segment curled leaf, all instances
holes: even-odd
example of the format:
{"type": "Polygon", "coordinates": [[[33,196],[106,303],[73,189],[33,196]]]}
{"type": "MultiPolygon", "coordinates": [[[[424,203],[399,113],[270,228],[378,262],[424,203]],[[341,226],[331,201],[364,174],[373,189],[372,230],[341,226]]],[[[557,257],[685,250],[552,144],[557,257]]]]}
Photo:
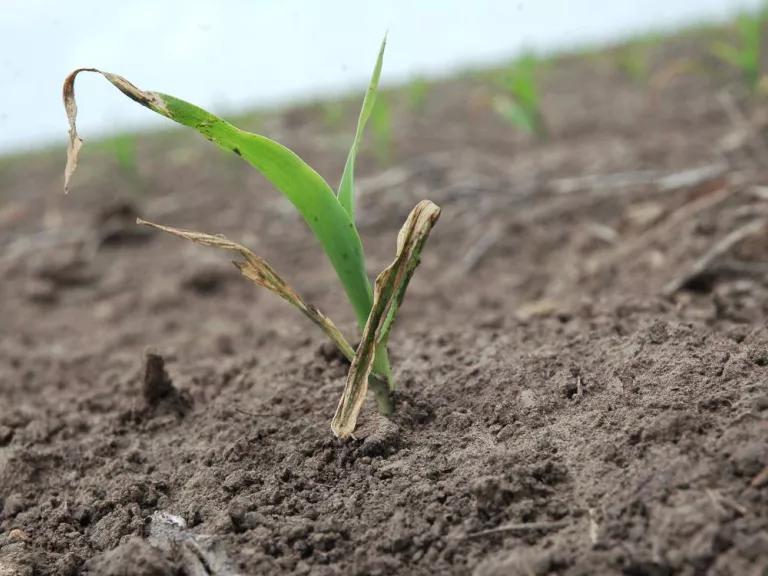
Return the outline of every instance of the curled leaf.
{"type": "Polygon", "coordinates": [[[336,345],[345,357],[352,361],[355,355],[354,350],[334,323],[314,306],[307,304],[293,288],[284,281],[274,269],[264,259],[257,256],[248,248],[221,235],[213,235],[157,224],[141,219],[137,219],[137,223],[157,229],[203,245],[212,246],[238,252],[244,261],[233,262],[241,274],[256,284],[273,292],[297,308],[314,323],[320,327],[336,345]]]}
{"type": "Polygon", "coordinates": [[[70,140],[65,178],[65,191],[77,164],[77,159],[82,143],[76,128],[77,109],[74,86],[77,75],[84,71],[100,74],[124,94],[136,102],[161,115],[195,130],[218,146],[243,158],[284,194],[298,210],[322,246],[339,277],[356,314],[360,327],[364,325],[372,304],[372,291],[366,271],[362,243],[351,218],[325,180],[295,153],[284,146],[266,137],[241,130],[223,119],[193,104],[163,93],[142,90],[121,76],[93,68],[83,68],[73,71],[65,80],[63,90],[64,103],[69,123],[70,140]]]}
{"type": "Polygon", "coordinates": [[[343,393],[331,424],[334,434],[340,438],[346,438],[353,432],[366,395],[368,379],[372,369],[377,346],[385,345],[393,322],[410,280],[419,262],[421,252],[430,232],[440,215],[440,208],[429,200],[423,200],[412,210],[398,235],[397,254],[394,262],[377,277],[374,289],[374,303],[364,329],[362,338],[348,375],[343,393]]]}
{"type": "Polygon", "coordinates": [[[128,97],[162,115],[170,118],[170,114],[160,94],[141,90],[121,76],[93,68],[79,68],[70,73],[65,79],[62,92],[65,109],[69,125],[69,143],[67,153],[67,162],[65,170],[65,179],[64,190],[68,193],[70,180],[77,167],[78,158],[83,142],[76,129],[77,109],[74,88],[75,79],[80,72],[95,72],[103,76],[128,97]]]}

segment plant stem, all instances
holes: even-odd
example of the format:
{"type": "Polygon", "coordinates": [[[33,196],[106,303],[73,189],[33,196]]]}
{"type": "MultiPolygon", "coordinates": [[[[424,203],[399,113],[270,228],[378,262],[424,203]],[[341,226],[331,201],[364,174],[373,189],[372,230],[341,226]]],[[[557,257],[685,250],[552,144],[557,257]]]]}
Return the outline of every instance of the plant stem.
{"type": "MultiPolygon", "coordinates": [[[[377,404],[378,412],[384,416],[390,416],[394,410],[392,400],[392,395],[390,385],[391,379],[389,379],[391,375],[387,373],[388,379],[387,381],[373,375],[369,379],[369,386],[374,392],[377,404]]],[[[387,369],[389,369],[388,360],[387,358],[387,369]]]]}
{"type": "Polygon", "coordinates": [[[376,349],[374,360],[374,371],[385,378],[387,386],[389,391],[394,391],[396,386],[391,372],[391,368],[387,348],[385,344],[379,344],[376,349]]]}
{"type": "Polygon", "coordinates": [[[374,361],[374,369],[368,380],[370,389],[374,392],[379,413],[385,416],[390,416],[393,412],[392,393],[394,386],[387,350],[385,345],[380,345],[376,350],[374,361]]]}

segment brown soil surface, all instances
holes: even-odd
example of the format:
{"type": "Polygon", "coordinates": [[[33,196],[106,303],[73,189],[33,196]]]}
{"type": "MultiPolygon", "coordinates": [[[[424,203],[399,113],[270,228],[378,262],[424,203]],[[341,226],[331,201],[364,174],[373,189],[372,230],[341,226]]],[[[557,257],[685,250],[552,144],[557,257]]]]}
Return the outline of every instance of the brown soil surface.
{"type": "MultiPolygon", "coordinates": [[[[186,131],[139,137],[136,167],[120,166],[106,148],[86,145],[72,195],[61,195],[62,152],[0,163],[0,575],[130,574],[288,574],[661,575],[763,575],[768,568],[768,299],[766,151],[752,121],[745,129],[718,93],[724,84],[706,76],[674,76],[676,54],[658,56],[650,86],[634,84],[606,56],[564,60],[547,73],[544,107],[551,139],[538,143],[521,136],[492,113],[490,83],[470,77],[433,86],[423,111],[409,109],[405,97],[396,100],[392,164],[379,166],[371,149],[360,158],[359,219],[372,275],[393,257],[396,232],[415,202],[428,197],[443,208],[392,335],[391,352],[399,387],[394,420],[378,418],[369,402],[355,441],[335,441],[328,426],[347,370],[316,328],[278,298],[243,281],[223,253],[135,227],[135,215],[172,225],[226,234],[268,259],[309,300],[354,335],[352,313],[319,247],[289,205],[246,165],[186,131]]],[[[318,106],[248,120],[252,126],[292,147],[334,183],[341,171],[355,113],[351,105],[342,128],[328,129],[318,106]]],[[[737,98],[733,101],[751,119],[752,109],[737,98]]]]}

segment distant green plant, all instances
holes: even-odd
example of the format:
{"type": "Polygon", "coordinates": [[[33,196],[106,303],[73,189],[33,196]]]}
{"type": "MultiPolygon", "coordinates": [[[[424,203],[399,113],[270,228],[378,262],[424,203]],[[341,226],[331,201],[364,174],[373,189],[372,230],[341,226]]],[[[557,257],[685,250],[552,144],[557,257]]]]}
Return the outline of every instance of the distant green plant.
{"type": "Polygon", "coordinates": [[[647,42],[638,40],[629,42],[617,48],[615,54],[616,63],[620,71],[624,73],[631,81],[639,85],[646,84],[649,78],[651,45],[647,42]]]}
{"type": "Polygon", "coordinates": [[[736,41],[731,43],[720,41],[713,43],[711,53],[725,63],[738,69],[746,86],[749,90],[754,92],[758,90],[762,76],[762,58],[763,30],[766,24],[767,12],[765,8],[757,12],[739,16],[736,23],[737,33],[736,41]]]}
{"type": "Polygon", "coordinates": [[[65,79],[63,92],[70,137],[65,174],[65,191],[76,168],[82,142],[76,128],[77,109],[74,91],[75,78],[81,71],[98,72],[129,98],[159,114],[195,130],[224,150],[232,152],[249,163],[286,196],[299,212],[320,243],[336,272],[357,317],[362,333],[361,343],[354,349],[333,322],[316,308],[306,303],[293,288],[286,283],[268,263],[245,247],[224,237],[164,226],[143,221],[139,222],[195,242],[237,252],[243,259],[235,264],[244,276],[258,285],[276,293],[297,308],[308,318],[322,329],[351,364],[344,391],[331,424],[332,431],[342,439],[352,434],[369,385],[374,391],[380,412],[387,415],[393,410],[392,395],[395,384],[390,367],[387,349],[390,330],[429,233],[440,215],[440,209],[428,200],[421,201],[412,211],[398,235],[396,257],[393,263],[378,275],[373,287],[368,277],[362,243],[355,221],[354,171],[357,154],[366,124],[373,113],[385,46],[383,41],[369,86],[365,94],[355,133],[338,189],[334,191],[320,175],[292,151],[269,138],[242,130],[201,108],[167,94],[141,90],[121,76],[91,68],[77,69],[65,79]]]}
{"type": "Polygon", "coordinates": [[[416,77],[407,84],[406,88],[408,105],[412,112],[420,113],[424,111],[429,90],[429,83],[422,77],[416,77]]]}
{"type": "Polygon", "coordinates": [[[98,147],[105,154],[112,157],[116,163],[120,174],[134,189],[141,189],[143,186],[143,181],[139,173],[137,159],[138,140],[135,134],[126,132],[105,139],[98,143],[98,147]]]}
{"type": "Polygon", "coordinates": [[[501,84],[504,90],[504,94],[498,95],[494,100],[494,108],[500,116],[515,126],[529,134],[541,137],[546,136],[546,129],[542,112],[538,83],[538,74],[540,70],[540,60],[532,54],[528,54],[519,58],[507,69],[501,74],[501,84]]]}
{"type": "Polygon", "coordinates": [[[335,130],[339,128],[342,124],[345,116],[345,109],[344,102],[338,99],[323,101],[320,106],[323,120],[326,127],[335,130]]]}
{"type": "Polygon", "coordinates": [[[123,171],[128,174],[137,174],[137,160],[136,156],[137,146],[137,140],[134,134],[126,133],[115,136],[110,142],[115,158],[118,164],[123,171]]]}
{"type": "Polygon", "coordinates": [[[394,147],[393,143],[392,120],[391,109],[388,98],[383,93],[378,99],[373,109],[371,119],[374,141],[374,152],[377,162],[383,166],[388,165],[391,161],[394,147]]]}

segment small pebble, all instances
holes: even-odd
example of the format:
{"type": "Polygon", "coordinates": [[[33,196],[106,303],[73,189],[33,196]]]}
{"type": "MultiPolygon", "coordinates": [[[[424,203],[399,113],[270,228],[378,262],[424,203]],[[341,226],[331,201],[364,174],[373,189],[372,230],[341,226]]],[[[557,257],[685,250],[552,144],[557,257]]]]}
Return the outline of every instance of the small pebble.
{"type": "Polygon", "coordinates": [[[26,533],[20,529],[16,528],[11,530],[8,535],[8,540],[11,542],[28,542],[30,539],[26,533]]]}

